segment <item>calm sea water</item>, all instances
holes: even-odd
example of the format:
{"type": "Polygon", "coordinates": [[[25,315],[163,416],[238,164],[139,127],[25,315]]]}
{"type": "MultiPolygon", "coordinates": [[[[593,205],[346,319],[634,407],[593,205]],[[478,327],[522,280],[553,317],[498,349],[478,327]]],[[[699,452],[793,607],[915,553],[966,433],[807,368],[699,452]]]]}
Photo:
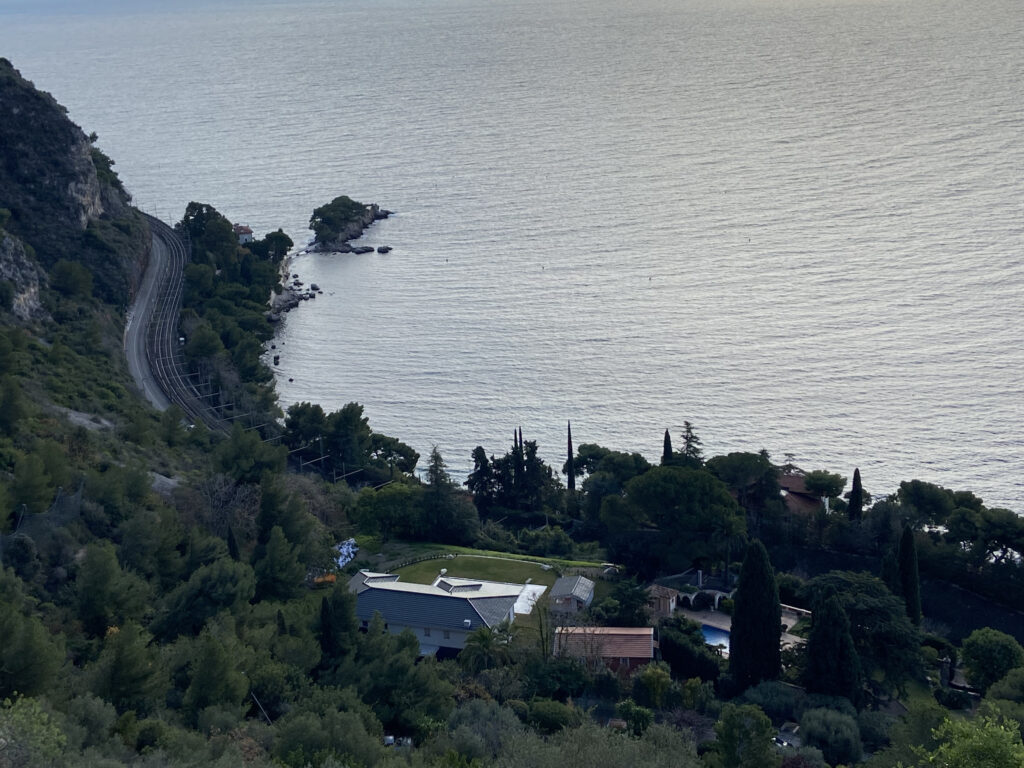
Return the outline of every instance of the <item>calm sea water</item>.
{"type": "Polygon", "coordinates": [[[123,180],[145,209],[173,221],[189,200],[205,201],[260,233],[281,227],[303,242],[311,209],[343,193],[399,212],[370,230],[365,242],[394,246],[387,256],[299,256],[293,270],[326,292],[288,316],[279,336],[281,401],[316,401],[329,410],[359,400],[376,430],[400,437],[425,454],[436,443],[455,472],[466,472],[474,445],[501,454],[517,425],[560,467],[569,418],[575,440],[659,456],[663,430],[693,420],[709,454],[767,448],[779,462],[789,452],[805,469],[861,470],[867,490],[883,495],[912,477],[976,491],[989,503],[1024,511],[1024,45],[1024,10],[1018,0],[639,0],[347,0],[340,2],[27,3],[0,0],[0,52],[62,103],[116,160],[123,180]]]}

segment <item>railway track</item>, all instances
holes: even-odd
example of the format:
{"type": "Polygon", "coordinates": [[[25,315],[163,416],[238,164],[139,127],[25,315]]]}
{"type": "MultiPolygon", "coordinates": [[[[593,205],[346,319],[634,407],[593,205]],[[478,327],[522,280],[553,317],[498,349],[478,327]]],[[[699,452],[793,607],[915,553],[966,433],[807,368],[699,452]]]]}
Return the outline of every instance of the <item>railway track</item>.
{"type": "Polygon", "coordinates": [[[199,391],[193,376],[188,373],[178,329],[182,301],[184,269],[189,259],[188,248],[179,235],[167,224],[152,216],[144,214],[149,222],[153,238],[153,251],[150,268],[159,269],[157,288],[150,300],[152,305],[138,308],[134,314],[149,321],[144,329],[146,357],[154,379],[169,401],[179,406],[189,420],[203,423],[209,430],[227,434],[230,430],[230,423],[221,417],[205,400],[209,395],[199,391]]]}

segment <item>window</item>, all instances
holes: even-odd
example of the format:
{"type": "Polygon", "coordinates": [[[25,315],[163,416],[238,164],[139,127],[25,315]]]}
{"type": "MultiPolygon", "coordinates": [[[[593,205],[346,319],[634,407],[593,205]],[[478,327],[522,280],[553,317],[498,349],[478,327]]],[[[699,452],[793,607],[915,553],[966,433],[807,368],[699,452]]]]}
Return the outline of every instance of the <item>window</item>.
{"type": "Polygon", "coordinates": [[[424,628],[423,633],[424,637],[430,637],[431,635],[431,630],[428,626],[427,628],[424,628]]]}
{"type": "Polygon", "coordinates": [[[448,630],[444,630],[443,633],[443,638],[447,640],[448,639],[450,639],[450,631],[448,630]]]}

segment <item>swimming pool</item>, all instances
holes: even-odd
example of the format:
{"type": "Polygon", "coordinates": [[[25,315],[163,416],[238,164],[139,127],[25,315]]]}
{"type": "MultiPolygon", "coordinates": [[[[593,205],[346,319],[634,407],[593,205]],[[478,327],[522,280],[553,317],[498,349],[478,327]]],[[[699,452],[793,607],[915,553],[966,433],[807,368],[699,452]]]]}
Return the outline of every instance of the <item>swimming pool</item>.
{"type": "Polygon", "coordinates": [[[726,653],[729,653],[730,643],[730,632],[706,624],[702,624],[701,629],[707,644],[713,646],[723,645],[726,653]]]}

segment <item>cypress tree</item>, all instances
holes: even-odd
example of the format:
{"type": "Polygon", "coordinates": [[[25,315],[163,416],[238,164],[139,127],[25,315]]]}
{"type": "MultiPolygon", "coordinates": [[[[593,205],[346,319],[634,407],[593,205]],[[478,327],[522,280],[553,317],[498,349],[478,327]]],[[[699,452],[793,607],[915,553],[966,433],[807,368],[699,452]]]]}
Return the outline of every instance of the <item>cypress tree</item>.
{"type": "Polygon", "coordinates": [[[919,625],[922,617],[918,560],[913,532],[909,525],[905,525],[902,534],[897,555],[899,583],[901,592],[905,602],[907,615],[915,625],[919,625]]]}
{"type": "Polygon", "coordinates": [[[754,540],[747,549],[734,598],[734,608],[730,639],[730,673],[738,690],[744,690],[762,681],[778,679],[781,667],[780,637],[781,633],[781,613],[776,580],[766,549],[759,540],[754,540]]]}
{"type": "Polygon", "coordinates": [[[231,526],[229,526],[227,533],[227,542],[228,552],[231,558],[236,562],[240,561],[240,552],[231,526]]]}
{"type": "Polygon", "coordinates": [[[288,632],[286,621],[283,612],[278,608],[276,615],[276,628],[278,636],[286,636],[288,632]]]}
{"type": "Polygon", "coordinates": [[[334,661],[340,654],[340,640],[337,636],[332,606],[325,595],[321,600],[319,625],[317,635],[324,662],[334,661]]]}
{"type": "Polygon", "coordinates": [[[893,594],[899,595],[901,593],[896,555],[892,548],[889,548],[883,556],[881,563],[880,578],[893,594]]]}
{"type": "Polygon", "coordinates": [[[663,451],[661,462],[662,467],[672,464],[673,452],[670,434],[668,429],[666,429],[664,434],[663,451]]]}
{"type": "Polygon", "coordinates": [[[567,424],[568,437],[567,442],[568,459],[567,464],[568,469],[567,478],[567,488],[571,495],[575,490],[575,477],[574,452],[571,431],[571,420],[567,424]]]}
{"type": "Polygon", "coordinates": [[[861,697],[862,684],[861,665],[850,630],[850,622],[837,596],[832,594],[815,606],[812,619],[812,625],[807,644],[807,667],[805,671],[805,681],[808,693],[814,693],[845,697],[857,706],[861,697]]]}
{"type": "Polygon", "coordinates": [[[847,511],[849,520],[856,521],[861,519],[863,511],[863,492],[859,468],[855,468],[851,488],[849,494],[847,511]]]}

